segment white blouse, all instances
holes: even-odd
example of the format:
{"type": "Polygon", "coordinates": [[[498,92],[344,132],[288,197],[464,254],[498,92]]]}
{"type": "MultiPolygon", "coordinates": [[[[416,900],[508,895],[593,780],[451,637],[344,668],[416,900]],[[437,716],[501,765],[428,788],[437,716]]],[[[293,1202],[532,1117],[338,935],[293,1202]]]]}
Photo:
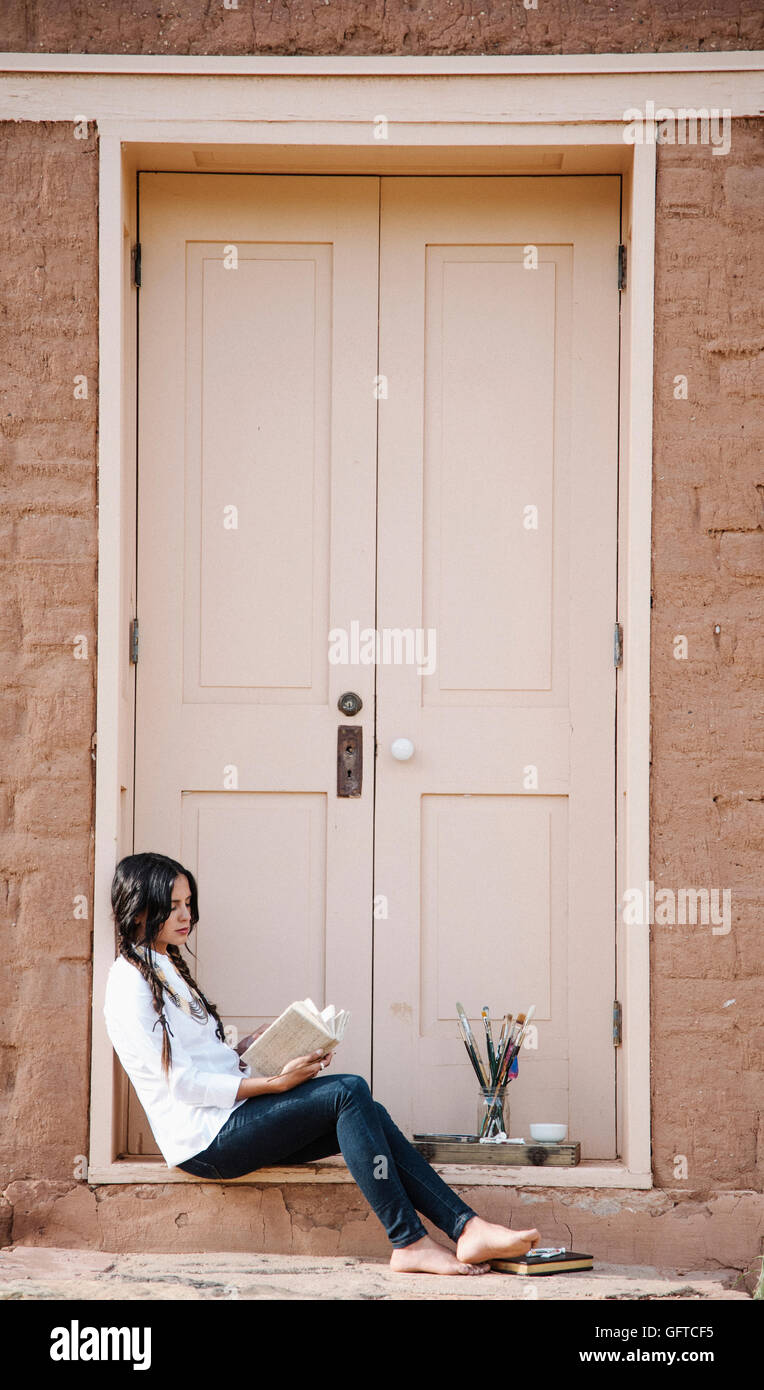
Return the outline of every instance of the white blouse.
{"type": "MultiPolygon", "coordinates": [[[[108,1035],[143,1107],[158,1146],[169,1168],[205,1150],[234,1110],[247,1099],[235,1099],[241,1081],[252,1074],[249,1064],[240,1064],[239,1054],[216,1035],[216,1020],[210,1015],[203,1025],[187,1015],[164,991],[165,1015],[169,1023],[172,1064],[167,1079],[160,1066],[164,1033],[150,987],[136,967],[120,955],[110,967],[105,994],[104,1013],[108,1035]]],[[[156,953],[160,967],[174,990],[188,1000],[192,997],[190,989],[167,955],[156,953]]]]}

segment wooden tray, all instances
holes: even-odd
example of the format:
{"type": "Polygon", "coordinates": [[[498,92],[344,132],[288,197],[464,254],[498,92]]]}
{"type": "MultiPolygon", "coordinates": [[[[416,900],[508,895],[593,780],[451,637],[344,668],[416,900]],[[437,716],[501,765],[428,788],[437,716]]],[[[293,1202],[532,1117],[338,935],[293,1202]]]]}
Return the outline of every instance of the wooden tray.
{"type": "Polygon", "coordinates": [[[414,1147],[431,1163],[532,1166],[577,1166],[580,1161],[580,1142],[549,1142],[533,1141],[525,1144],[497,1143],[480,1143],[476,1135],[442,1134],[414,1134],[412,1140],[414,1147]]]}

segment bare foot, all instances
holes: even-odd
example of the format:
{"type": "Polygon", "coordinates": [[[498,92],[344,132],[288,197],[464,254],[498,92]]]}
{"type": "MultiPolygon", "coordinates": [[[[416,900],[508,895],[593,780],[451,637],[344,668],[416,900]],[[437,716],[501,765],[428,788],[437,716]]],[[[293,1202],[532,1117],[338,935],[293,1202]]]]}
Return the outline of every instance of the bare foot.
{"type": "Polygon", "coordinates": [[[390,1261],[390,1268],[395,1272],[472,1275],[490,1273],[490,1264],[474,1261],[468,1263],[459,1259],[454,1253],[438,1243],[428,1235],[405,1247],[393,1249],[390,1261]]]}
{"type": "Polygon", "coordinates": [[[535,1228],[519,1231],[515,1231],[497,1224],[487,1222],[476,1216],[467,1221],[457,1242],[457,1258],[466,1262],[480,1262],[493,1259],[508,1258],[525,1254],[539,1243],[539,1233],[535,1228]]]}

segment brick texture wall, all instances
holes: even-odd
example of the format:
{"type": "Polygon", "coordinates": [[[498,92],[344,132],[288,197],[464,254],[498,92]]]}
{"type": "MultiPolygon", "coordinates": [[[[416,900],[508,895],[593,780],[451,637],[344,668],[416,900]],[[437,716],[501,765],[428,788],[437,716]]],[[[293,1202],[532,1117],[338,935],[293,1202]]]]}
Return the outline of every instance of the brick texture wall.
{"type": "Polygon", "coordinates": [[[73,6],[57,0],[6,0],[0,20],[0,51],[33,51],[145,54],[394,54],[399,55],[592,53],[755,49],[763,47],[764,17],[760,0],[536,0],[536,8],[526,8],[523,0],[328,0],[320,5],[303,0],[238,0],[237,8],[224,9],[223,0],[181,0],[129,6],[121,0],[80,0],[73,6]]]}
{"type": "Polygon", "coordinates": [[[5,123],[0,128],[0,242],[0,359],[4,391],[0,417],[3,499],[0,514],[3,601],[0,607],[0,742],[0,890],[3,966],[0,976],[0,1116],[1,1176],[71,1175],[73,1154],[87,1152],[94,768],[90,744],[95,727],[96,635],[97,201],[97,139],[74,140],[72,125],[5,123]],[[88,919],[75,918],[74,897],[82,893],[89,899],[88,919]],[[87,376],[88,399],[75,399],[75,376],[87,376]],[[75,638],[87,638],[87,659],[75,658],[75,638]]]}
{"type": "Polygon", "coordinates": [[[654,1171],[659,1184],[673,1186],[674,1155],[686,1155],[690,1179],[719,1186],[761,1186],[764,1173],[764,1050],[761,867],[764,848],[764,643],[762,639],[762,586],[764,579],[764,335],[761,308],[764,297],[764,121],[734,120],[730,154],[716,157],[710,147],[660,146],[657,185],[654,417],[651,874],[657,888],[703,887],[731,889],[731,930],[713,936],[710,926],[654,926],[652,933],[652,1062],[654,1171]],[[674,398],[677,376],[687,377],[687,400],[674,398]],[[687,637],[687,659],[675,657],[675,637],[687,637]]]}
{"type": "MultiPolygon", "coordinates": [[[[764,836],[760,612],[764,563],[761,384],[764,343],[758,314],[764,278],[760,252],[764,209],[764,120],[734,121],[731,152],[718,158],[709,147],[659,148],[656,285],[652,693],[652,876],[657,886],[732,888],[732,930],[715,937],[707,926],[652,929],[652,1062],[655,1177],[658,1185],[676,1188],[675,1155],[685,1155],[693,1189],[761,1187],[763,1135],[761,1109],[764,1038],[757,888],[764,836]],[[687,376],[688,400],[674,399],[674,377],[687,376]],[[688,637],[688,659],[674,658],[675,636],[688,637]]],[[[3,757],[0,790],[0,891],[4,915],[0,1110],[0,1221],[9,1214],[9,1182],[47,1178],[70,1188],[74,1155],[87,1152],[91,922],[74,916],[75,895],[92,896],[96,593],[97,149],[95,138],[74,140],[70,124],[0,124],[3,242],[0,332],[6,396],[2,409],[4,496],[2,514],[4,602],[0,611],[3,757]],[[74,399],[74,378],[87,376],[88,399],[74,399]],[[75,638],[88,638],[88,659],[75,659],[75,638]]]]}

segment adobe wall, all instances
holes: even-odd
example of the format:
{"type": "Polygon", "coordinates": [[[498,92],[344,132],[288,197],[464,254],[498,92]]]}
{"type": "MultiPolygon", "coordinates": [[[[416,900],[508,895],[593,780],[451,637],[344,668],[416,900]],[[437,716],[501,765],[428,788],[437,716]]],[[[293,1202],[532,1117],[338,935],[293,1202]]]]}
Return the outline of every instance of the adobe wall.
{"type": "MultiPolygon", "coordinates": [[[[116,1252],[235,1252],[390,1257],[386,1233],[354,1183],[300,1183],[268,1184],[195,1182],[88,1187],[85,1183],[19,1180],[6,1188],[6,1199],[13,1208],[13,1244],[99,1249],[116,1252]]],[[[463,1187],[454,1188],[481,1217],[520,1229],[537,1228],[544,1244],[564,1244],[575,1250],[591,1251],[599,1264],[655,1266],[685,1272],[724,1269],[727,1286],[753,1291],[758,1276],[762,1234],[762,1200],[760,1194],[590,1189],[559,1190],[463,1187]]],[[[442,1240],[442,1234],[426,1219],[427,1231],[442,1240]]]]}
{"type": "Polygon", "coordinates": [[[679,5],[666,0],[538,0],[535,8],[526,8],[523,0],[385,0],[330,0],[318,6],[299,0],[239,0],[236,9],[202,0],[158,0],[137,9],[115,0],[80,0],[74,8],[52,0],[11,0],[0,23],[0,51],[236,55],[243,54],[364,55],[535,54],[737,50],[762,48],[764,18],[759,0],[696,0],[679,5]]]}
{"type": "Polygon", "coordinates": [[[1,717],[0,852],[3,969],[0,973],[1,1066],[0,1185],[16,1178],[72,1176],[74,1152],[87,1153],[92,938],[94,771],[91,743],[95,729],[97,536],[96,485],[98,330],[97,259],[97,139],[74,140],[72,125],[6,122],[0,127],[0,237],[4,250],[0,262],[0,358],[4,392],[0,421],[4,478],[0,516],[3,602],[0,606],[1,717]],[[87,895],[88,919],[75,918],[74,897],[87,895]],[[75,399],[75,383],[75,377],[87,377],[87,398],[75,399]]]}
{"type": "MultiPolygon", "coordinates": [[[[630,1262],[745,1267],[761,1248],[762,1094],[761,949],[757,942],[757,872],[764,840],[764,800],[757,751],[762,743],[760,612],[764,557],[764,479],[754,457],[761,444],[761,240],[764,215],[763,120],[738,120],[728,156],[717,157],[708,146],[658,150],[653,559],[651,877],[658,886],[732,887],[732,930],[724,936],[699,927],[655,927],[651,936],[654,1193],[462,1190],[481,1213],[541,1226],[550,1238],[567,1223],[580,1243],[597,1239],[600,1256],[630,1262]],[[674,399],[674,378],[687,377],[688,399],[674,399]],[[687,660],[675,659],[675,637],[687,636],[687,660]],[[687,1159],[687,1179],[675,1176],[680,1157],[687,1159]]],[[[4,603],[0,609],[2,781],[0,785],[0,891],[4,910],[0,1066],[0,1241],[150,1249],[254,1248],[384,1253],[384,1234],[353,1186],[227,1187],[202,1184],[91,1187],[73,1178],[77,1156],[87,1154],[92,923],[73,916],[75,895],[92,896],[96,630],[97,140],[74,140],[72,125],[0,122],[3,240],[0,334],[7,396],[0,421],[6,478],[2,515],[4,603]],[[88,398],[74,397],[77,376],[87,377],[88,398]],[[84,636],[89,648],[81,660],[74,642],[84,636]]],[[[500,51],[626,51],[678,47],[753,48],[758,5],[709,4],[681,36],[672,6],[632,7],[645,32],[638,43],[625,6],[571,4],[564,36],[556,18],[483,1],[480,37],[468,37],[464,7],[387,5],[384,20],[370,7],[334,5],[316,20],[310,10],[275,10],[266,52],[488,52],[487,24],[500,51]],[[457,13],[449,36],[426,16],[457,13]],[[530,40],[526,26],[543,18],[544,38],[530,40]]],[[[92,18],[88,39],[67,32],[54,5],[13,8],[0,46],[101,51],[252,52],[252,10],[218,12],[193,31],[195,7],[159,7],[129,26],[117,4],[78,7],[92,18]],[[230,37],[247,18],[249,40],[230,37]]]]}
{"type": "Polygon", "coordinates": [[[673,1185],[674,1155],[687,1156],[690,1184],[761,1189],[764,1170],[764,1041],[761,870],[764,847],[764,733],[762,620],[764,567],[764,336],[760,321],[764,295],[764,121],[734,120],[730,154],[715,157],[709,147],[663,146],[659,152],[657,186],[651,686],[652,754],[651,797],[651,875],[656,887],[731,888],[731,930],[714,936],[709,926],[655,926],[651,935],[653,1172],[659,1186],[673,1185]],[[677,376],[687,377],[687,400],[674,398],[677,376]],[[680,636],[687,637],[687,658],[674,656],[680,636]]]}

